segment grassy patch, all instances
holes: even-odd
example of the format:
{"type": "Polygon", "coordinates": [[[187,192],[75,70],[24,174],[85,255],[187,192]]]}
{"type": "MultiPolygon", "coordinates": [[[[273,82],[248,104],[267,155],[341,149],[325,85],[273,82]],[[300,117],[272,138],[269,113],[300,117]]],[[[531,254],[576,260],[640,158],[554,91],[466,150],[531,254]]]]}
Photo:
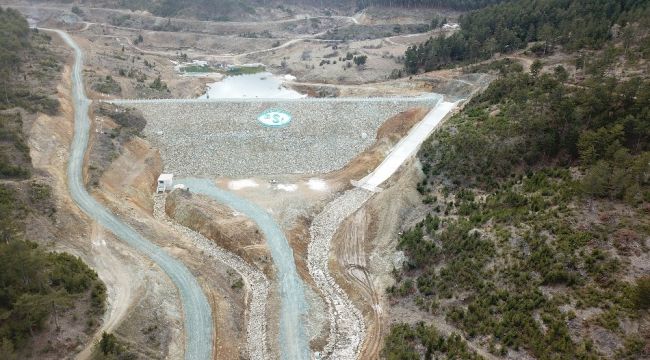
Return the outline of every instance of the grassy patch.
{"type": "Polygon", "coordinates": [[[105,77],[94,82],[92,86],[93,90],[106,94],[118,95],[121,94],[121,87],[109,74],[105,77]]]}
{"type": "Polygon", "coordinates": [[[263,72],[266,70],[264,66],[260,65],[261,66],[250,66],[232,67],[227,70],[226,69],[226,74],[231,76],[244,75],[251,74],[255,74],[263,72]]]}

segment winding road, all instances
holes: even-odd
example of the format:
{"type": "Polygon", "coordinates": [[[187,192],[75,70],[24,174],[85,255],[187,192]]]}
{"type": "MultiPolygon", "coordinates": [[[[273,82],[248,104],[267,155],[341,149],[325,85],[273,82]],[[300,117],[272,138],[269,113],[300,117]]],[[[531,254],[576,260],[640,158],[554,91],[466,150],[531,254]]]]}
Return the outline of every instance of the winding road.
{"type": "Polygon", "coordinates": [[[282,359],[299,360],[310,359],[309,343],[305,329],[305,319],[309,307],[306,301],[303,282],[297,272],[294,259],[293,252],[283,231],[271,216],[264,210],[258,206],[230,192],[220,189],[209,179],[188,178],[175,180],[175,183],[181,183],[187,186],[191,192],[206,195],[219,202],[227,205],[247,216],[256,223],[265,236],[277,273],[277,279],[280,296],[280,355],[282,359]]]}
{"type": "Polygon", "coordinates": [[[210,307],[199,283],[186,266],[143,237],[131,227],[120,220],[97,201],[86,191],[83,180],[83,166],[84,156],[88,145],[90,121],[88,115],[90,100],[86,97],[82,78],[83,60],[83,52],[71,37],[61,30],[50,29],[59,35],[75,52],[75,58],[71,76],[72,84],[72,94],[75,110],[74,136],[67,171],[69,191],[73,199],[83,212],[113,233],[123,241],[154,261],[171,279],[179,291],[183,309],[185,328],[185,360],[200,360],[212,358],[213,336],[213,325],[210,307]]]}

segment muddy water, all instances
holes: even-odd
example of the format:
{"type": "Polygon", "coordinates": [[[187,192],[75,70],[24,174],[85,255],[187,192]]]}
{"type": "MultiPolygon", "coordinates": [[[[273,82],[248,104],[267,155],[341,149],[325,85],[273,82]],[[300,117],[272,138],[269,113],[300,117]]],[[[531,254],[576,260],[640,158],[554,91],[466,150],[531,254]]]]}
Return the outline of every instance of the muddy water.
{"type": "Polygon", "coordinates": [[[246,98],[252,99],[257,98],[295,99],[307,96],[294,90],[284,87],[282,79],[268,72],[235,76],[230,76],[219,82],[208,84],[208,91],[199,98],[201,99],[246,98]]]}

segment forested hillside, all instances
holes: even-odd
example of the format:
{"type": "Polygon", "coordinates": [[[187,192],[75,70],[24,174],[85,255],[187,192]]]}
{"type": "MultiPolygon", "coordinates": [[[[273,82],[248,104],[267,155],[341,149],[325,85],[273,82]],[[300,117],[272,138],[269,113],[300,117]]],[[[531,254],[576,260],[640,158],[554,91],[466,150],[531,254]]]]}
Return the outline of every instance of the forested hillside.
{"type": "Polygon", "coordinates": [[[432,68],[489,56],[491,50],[472,58],[459,51],[456,57],[444,57],[438,47],[460,49],[476,40],[476,49],[485,49],[484,41],[504,44],[502,34],[513,33],[513,48],[530,48],[522,57],[537,58],[528,71],[511,58],[466,68],[468,72],[489,70],[500,77],[433,135],[419,153],[426,178],[417,186],[430,212],[400,237],[398,247],[409,259],[395,273],[397,284],[388,289],[394,302],[417,305],[427,322],[395,325],[387,338],[383,355],[389,359],[417,359],[443,355],[449,358],[468,358],[480,348],[498,357],[548,359],[638,359],[650,357],[650,275],[647,265],[650,261],[650,82],[648,78],[649,42],[647,7],[639,2],[522,0],[483,9],[462,19],[464,30],[447,40],[433,40],[422,46],[426,54],[415,68],[432,68]],[[438,326],[455,329],[455,335],[444,337],[438,326]],[[544,26],[552,26],[553,35],[540,39],[544,26]],[[527,41],[543,41],[542,52],[527,41]],[[585,25],[570,27],[569,21],[585,25]]]}
{"type": "MultiPolygon", "coordinates": [[[[49,358],[60,358],[68,355],[71,349],[62,348],[51,336],[78,326],[90,333],[97,327],[97,319],[103,314],[106,294],[104,284],[98,279],[97,274],[78,258],[64,253],[52,253],[37,244],[41,239],[27,237],[26,230],[31,221],[55,224],[57,213],[51,188],[43,178],[34,176],[23,118],[39,111],[54,115],[59,109],[59,103],[51,96],[60,77],[61,59],[48,49],[51,40],[47,35],[29,30],[26,20],[15,11],[0,9],[0,74],[3,87],[0,99],[0,359],[49,358]]],[[[70,340],[69,344],[74,344],[76,340],[70,340]]]]}
{"type": "Polygon", "coordinates": [[[406,9],[419,8],[428,8],[451,9],[461,11],[465,11],[482,8],[505,0],[359,0],[355,1],[333,0],[300,0],[284,1],[262,0],[156,0],[152,1],[140,0],[109,0],[107,1],[85,1],[84,6],[94,2],[93,6],[118,8],[136,10],[145,10],[155,15],[163,17],[176,17],[195,18],[203,20],[229,21],[244,17],[256,15],[263,15],[271,9],[285,11],[287,16],[293,15],[293,7],[316,7],[322,10],[335,9],[346,11],[360,11],[373,6],[402,8],[406,9]]]}
{"type": "Polygon", "coordinates": [[[201,20],[228,21],[242,17],[256,15],[258,11],[267,12],[270,8],[285,11],[288,15],[292,15],[291,6],[316,6],[324,8],[333,8],[337,7],[352,8],[354,3],[338,0],[298,0],[286,2],[265,0],[157,0],[153,1],[141,0],[114,0],[98,2],[97,6],[104,6],[148,11],[155,15],[163,17],[176,17],[195,18],[201,20]]]}
{"type": "Polygon", "coordinates": [[[407,8],[430,7],[459,10],[464,11],[482,8],[487,6],[505,1],[503,0],[357,0],[357,8],[362,9],[369,6],[378,6],[401,7],[407,8]]]}
{"type": "MultiPolygon", "coordinates": [[[[601,48],[611,37],[613,25],[623,26],[630,21],[648,19],[648,1],[638,0],[598,0],[594,1],[582,0],[578,1],[556,0],[519,0],[505,2],[463,15],[460,19],[461,30],[450,37],[433,38],[423,44],[409,48],[405,54],[406,70],[412,74],[420,70],[430,71],[458,63],[469,63],[487,59],[496,53],[510,53],[526,47],[530,42],[542,42],[541,47],[535,50],[544,55],[554,46],[560,46],[567,51],[577,50],[582,48],[593,49],[601,48]]],[[[620,34],[629,41],[632,37],[631,28],[620,34]]],[[[647,53],[650,49],[646,44],[642,50],[647,53]]]]}

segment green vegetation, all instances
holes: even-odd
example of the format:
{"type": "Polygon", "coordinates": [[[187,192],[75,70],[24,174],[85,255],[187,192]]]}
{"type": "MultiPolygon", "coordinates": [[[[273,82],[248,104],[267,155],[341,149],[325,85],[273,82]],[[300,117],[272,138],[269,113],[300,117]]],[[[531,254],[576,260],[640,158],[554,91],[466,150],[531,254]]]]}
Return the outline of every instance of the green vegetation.
{"type": "MultiPolygon", "coordinates": [[[[465,72],[484,71],[500,75],[486,90],[471,101],[424,144],[419,154],[426,178],[417,186],[430,210],[423,220],[400,237],[398,247],[408,256],[402,268],[395,271],[396,284],[386,290],[394,298],[406,298],[424,311],[440,316],[470,340],[477,340],[491,353],[502,356],[512,350],[540,359],[594,359],[606,357],[608,352],[621,359],[643,358],[648,345],[642,336],[626,335],[621,323],[647,321],[650,284],[647,276],[636,279],[639,269],[632,267],[629,256],[649,253],[644,241],[650,233],[647,208],[650,198],[650,111],[650,83],[642,69],[649,56],[647,31],[640,31],[647,18],[635,17],[641,10],[636,3],[565,1],[556,11],[554,40],[529,56],[538,56],[527,74],[516,60],[505,59],[469,66],[465,72]],[[577,21],[587,14],[606,28],[605,35],[586,26],[567,38],[564,21],[577,21]],[[558,50],[559,43],[567,53],[562,65],[546,66],[544,56],[558,50]],[[619,22],[625,25],[617,30],[620,35],[610,40],[609,26],[619,22]],[[614,77],[622,66],[630,75],[614,77]],[[616,346],[605,344],[602,338],[615,339],[616,346]],[[601,14],[604,5],[611,10],[601,14]],[[575,53],[576,48],[590,49],[575,53]]],[[[464,30],[482,26],[483,19],[512,24],[528,19],[542,25],[548,15],[534,12],[558,1],[521,1],[508,2],[469,14],[463,21],[473,21],[464,30]]],[[[404,360],[428,348],[411,336],[396,336],[413,327],[396,324],[386,342],[385,357],[397,351],[404,360]]],[[[438,66],[477,59],[463,56],[439,60],[438,66]]],[[[437,49],[428,48],[427,61],[441,54],[437,49]]],[[[425,47],[435,42],[444,47],[453,43],[442,40],[431,40],[425,47]]],[[[540,38],[521,38],[521,47],[540,38]]]]}
{"type": "Polygon", "coordinates": [[[411,24],[393,25],[389,24],[369,25],[354,25],[336,28],[332,30],[329,30],[318,38],[330,40],[342,40],[346,41],[355,40],[362,40],[377,39],[392,36],[425,32],[431,29],[430,24],[411,24]]]}
{"type": "Polygon", "coordinates": [[[439,8],[449,8],[457,10],[467,10],[478,9],[486,6],[502,2],[505,0],[356,0],[357,8],[362,9],[371,6],[388,6],[393,7],[416,8],[434,7],[439,8]]]}
{"type": "Polygon", "coordinates": [[[121,341],[113,334],[103,332],[101,339],[97,344],[92,355],[92,360],[135,360],[139,358],[136,353],[132,351],[121,341]]]}
{"type": "Polygon", "coordinates": [[[72,13],[81,17],[85,16],[84,15],[83,11],[77,6],[75,4],[73,7],[72,5],[71,11],[72,13]]]}
{"type": "Polygon", "coordinates": [[[120,95],[121,91],[121,87],[109,74],[104,78],[100,79],[93,83],[92,88],[96,91],[106,94],[120,95]]]}
{"type": "Polygon", "coordinates": [[[183,66],[179,68],[180,72],[185,73],[201,73],[220,72],[221,70],[222,69],[215,68],[208,65],[186,65],[188,66],[183,66]]]}
{"type": "Polygon", "coordinates": [[[157,78],[153,80],[151,84],[149,84],[149,88],[159,91],[164,92],[169,92],[167,85],[164,81],[162,81],[160,76],[157,77],[157,78]]]}
{"type": "Polygon", "coordinates": [[[78,320],[77,315],[84,315],[88,320],[80,322],[89,332],[95,329],[97,319],[104,311],[106,296],[106,288],[95,273],[80,258],[64,253],[48,252],[34,242],[42,239],[28,237],[26,230],[35,219],[39,230],[55,219],[56,210],[51,187],[40,179],[31,179],[32,167],[27,139],[23,131],[23,113],[39,111],[55,115],[59,107],[58,101],[46,94],[56,92],[60,69],[60,59],[48,48],[51,39],[47,35],[28,29],[26,20],[17,11],[0,9],[0,80],[3,86],[0,98],[0,117],[0,178],[4,179],[0,187],[0,358],[7,359],[30,356],[36,352],[53,350],[51,343],[42,349],[31,348],[32,340],[47,330],[59,332],[63,326],[74,325],[78,320]],[[18,106],[23,111],[13,111],[18,106]]]}
{"type": "Polygon", "coordinates": [[[30,112],[40,111],[52,115],[58,112],[59,102],[44,91],[42,84],[57,78],[60,68],[60,62],[48,48],[50,41],[50,37],[35,30],[31,32],[26,21],[17,11],[10,9],[0,9],[0,65],[0,82],[3,86],[0,90],[0,110],[9,109],[16,107],[21,107],[30,112]]]}
{"type": "Polygon", "coordinates": [[[47,320],[51,318],[57,328],[59,318],[79,300],[84,299],[90,303],[89,317],[95,317],[103,313],[106,296],[106,289],[95,273],[78,258],[64,253],[48,253],[35,244],[21,239],[21,225],[12,217],[28,211],[14,195],[14,191],[3,185],[0,189],[0,221],[3,240],[0,244],[0,305],[0,337],[2,344],[9,344],[12,349],[21,350],[35,334],[45,328],[47,320]]]}
{"type": "Polygon", "coordinates": [[[255,66],[231,66],[226,69],[222,68],[213,67],[209,65],[196,65],[192,64],[194,65],[189,65],[180,67],[180,72],[187,73],[203,73],[216,72],[231,76],[234,76],[250,74],[254,74],[266,71],[266,69],[263,65],[255,66]]]}
{"type": "Polygon", "coordinates": [[[355,56],[353,60],[355,64],[359,67],[365,65],[367,61],[368,57],[365,55],[357,55],[359,56],[355,56]]]}
{"type": "Polygon", "coordinates": [[[130,0],[119,0],[119,6],[135,10],[145,10],[162,17],[175,17],[192,16],[200,20],[228,21],[231,17],[244,14],[255,14],[255,8],[251,5],[249,1],[235,0],[216,0],[210,1],[188,0],[168,0],[156,1],[130,0]]]}
{"type": "Polygon", "coordinates": [[[31,159],[29,153],[29,148],[22,130],[22,117],[19,112],[14,114],[0,114],[0,178],[28,178],[31,173],[31,159]]]}
{"type": "Polygon", "coordinates": [[[231,67],[227,69],[226,74],[232,76],[261,73],[260,72],[265,72],[265,68],[262,64],[258,66],[241,66],[231,67]]]}
{"type": "Polygon", "coordinates": [[[635,304],[639,310],[646,310],[650,309],[650,276],[645,276],[638,279],[637,280],[635,291],[635,304]]]}
{"type": "Polygon", "coordinates": [[[92,186],[98,186],[100,179],[106,170],[111,164],[122,152],[125,144],[134,136],[141,136],[142,132],[146,125],[146,120],[141,112],[132,108],[127,108],[104,103],[97,106],[94,111],[98,114],[109,118],[117,125],[109,130],[98,135],[91,148],[89,155],[89,166],[88,170],[89,176],[88,184],[92,186]]]}
{"type": "Polygon", "coordinates": [[[425,169],[431,176],[441,174],[453,178],[458,185],[475,186],[490,190],[498,186],[500,181],[558,161],[566,165],[579,163],[587,169],[582,184],[584,191],[594,196],[613,198],[633,203],[650,200],[649,186],[642,175],[647,169],[650,132],[647,128],[647,110],[650,105],[650,82],[637,80],[619,81],[612,78],[593,78],[580,87],[564,85],[554,74],[533,75],[516,72],[494,82],[484,93],[476,97],[463,114],[456,119],[458,135],[444,130],[436,137],[436,143],[430,142],[424,146],[422,155],[426,162],[425,169]]]}
{"type": "MultiPolygon", "coordinates": [[[[613,0],[584,1],[550,0],[519,0],[504,2],[465,15],[460,18],[461,30],[449,37],[432,38],[423,44],[410,47],[405,54],[405,67],[408,72],[415,73],[420,70],[430,71],[458,63],[469,63],[486,59],[497,53],[509,53],[526,47],[530,42],[541,42],[541,54],[548,54],[557,44],[567,50],[586,49],[599,49],[611,38],[610,28],[615,24],[625,25],[628,21],[647,21],[650,16],[650,8],[647,2],[634,0],[621,1],[613,0]]],[[[628,27],[625,37],[631,37],[633,29],[628,27]]],[[[645,52],[650,51],[650,47],[645,43],[645,52]]]]}
{"type": "Polygon", "coordinates": [[[443,354],[449,359],[477,360],[482,358],[469,349],[466,344],[458,334],[453,334],[446,338],[439,334],[433,326],[428,326],[421,321],[414,326],[403,324],[397,325],[391,328],[390,332],[386,337],[386,346],[382,355],[389,360],[417,360],[421,359],[420,354],[413,349],[417,347],[425,349],[425,359],[434,359],[443,354]]]}
{"type": "Polygon", "coordinates": [[[233,284],[232,282],[231,288],[234,289],[238,290],[243,288],[244,284],[242,278],[238,278],[233,284]]]}

